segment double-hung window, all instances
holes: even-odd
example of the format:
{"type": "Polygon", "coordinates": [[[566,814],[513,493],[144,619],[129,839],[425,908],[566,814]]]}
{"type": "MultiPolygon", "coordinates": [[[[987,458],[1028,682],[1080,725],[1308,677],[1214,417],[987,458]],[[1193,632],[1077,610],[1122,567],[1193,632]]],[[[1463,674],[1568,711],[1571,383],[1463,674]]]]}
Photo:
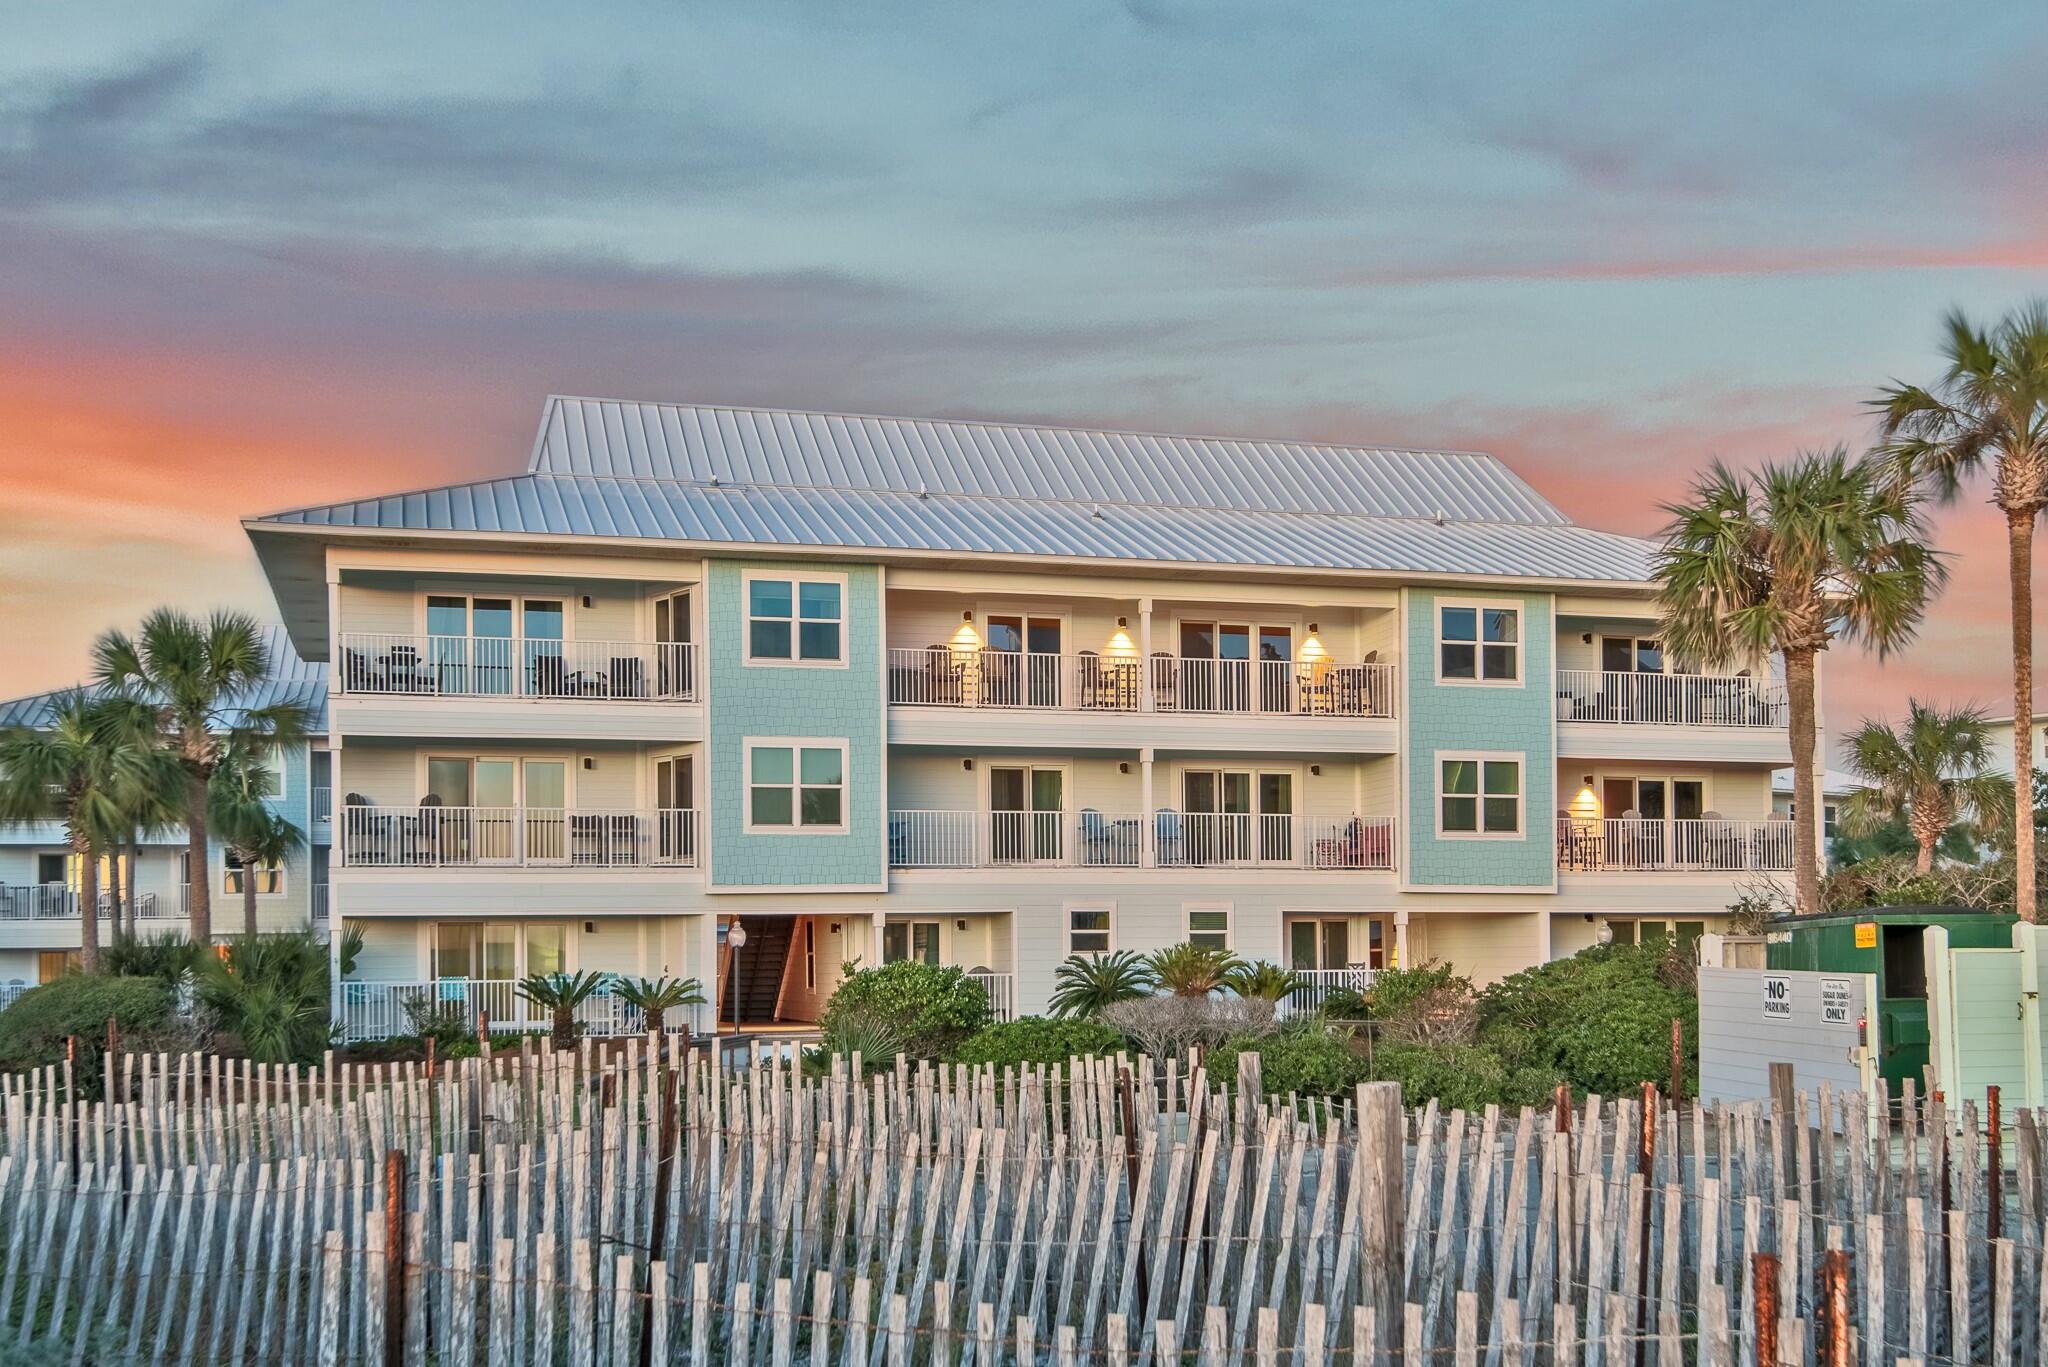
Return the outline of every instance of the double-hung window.
{"type": "Polygon", "coordinates": [[[1438,820],[1439,833],[1448,836],[1518,836],[1522,832],[1524,800],[1521,757],[1477,754],[1439,755],[1438,820]]]}
{"type": "Polygon", "coordinates": [[[1071,906],[1067,908],[1068,930],[1068,950],[1070,955],[1091,955],[1107,953],[1111,947],[1111,926],[1112,910],[1108,905],[1071,906]]]}
{"type": "Polygon", "coordinates": [[[846,831],[847,741],[775,738],[746,741],[748,802],[746,828],[750,832],[836,833],[846,831]]]}
{"type": "Polygon", "coordinates": [[[1220,904],[1189,904],[1186,908],[1187,930],[1186,941],[1197,946],[1227,950],[1230,943],[1231,905],[1220,904]]]}
{"type": "Polygon", "coordinates": [[[1438,676],[1440,681],[1513,684],[1521,681],[1520,607],[1507,604],[1467,603],[1441,603],[1438,608],[1438,676]]]}
{"type": "Polygon", "coordinates": [[[841,576],[798,576],[748,573],[744,583],[747,618],[747,663],[758,664],[839,665],[845,663],[844,642],[845,579],[841,576]]]}
{"type": "Polygon", "coordinates": [[[284,892],[284,871],[281,865],[274,862],[245,867],[240,857],[232,850],[224,850],[223,855],[223,869],[222,890],[224,895],[241,895],[243,891],[243,878],[254,877],[254,890],[259,895],[275,895],[284,892]]]}

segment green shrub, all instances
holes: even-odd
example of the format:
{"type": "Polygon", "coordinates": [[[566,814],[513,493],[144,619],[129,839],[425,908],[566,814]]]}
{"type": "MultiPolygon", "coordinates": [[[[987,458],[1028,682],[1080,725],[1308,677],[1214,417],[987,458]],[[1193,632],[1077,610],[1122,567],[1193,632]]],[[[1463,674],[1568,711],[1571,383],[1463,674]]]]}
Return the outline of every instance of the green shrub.
{"type": "Polygon", "coordinates": [[[237,935],[224,942],[223,954],[201,956],[197,985],[198,1000],[216,1015],[222,1029],[234,1035],[249,1058],[266,1062],[311,1062],[317,1060],[329,1043],[329,949],[326,941],[310,934],[237,935]]]}
{"type": "Polygon", "coordinates": [[[915,1058],[942,1058],[950,1055],[963,1039],[990,1023],[991,1011],[986,991],[957,968],[943,968],[912,959],[858,971],[845,978],[828,1002],[820,1022],[821,1032],[829,1036],[856,1016],[886,1029],[904,1052],[915,1058]]]}
{"type": "Polygon", "coordinates": [[[174,998],[170,986],[155,978],[73,974],[25,992],[0,1015],[0,1071],[15,1072],[64,1061],[67,1036],[79,1040],[73,1079],[87,1095],[97,1095],[100,1063],[109,1019],[116,1021],[125,1049],[151,1050],[164,1046],[173,1028],[174,998]]]}
{"type": "Polygon", "coordinates": [[[1017,1066],[1062,1064],[1073,1058],[1113,1054],[1125,1046],[1122,1035],[1108,1026],[1090,1021],[1032,1017],[1023,1017],[1013,1021],[991,1024],[967,1037],[954,1052],[953,1061],[973,1065],[1017,1066]]]}
{"type": "Polygon", "coordinates": [[[139,936],[133,940],[118,940],[102,949],[101,970],[102,975],[120,977],[153,977],[176,988],[199,968],[199,953],[196,946],[179,931],[170,930],[156,936],[139,936]]]}
{"type": "Polygon", "coordinates": [[[1378,970],[1365,997],[1370,1017],[1376,1020],[1396,1019],[1409,1009],[1447,990],[1470,995],[1473,991],[1472,981],[1441,961],[1429,960],[1412,967],[1378,970]]]}
{"type": "Polygon", "coordinates": [[[1370,1013],[1369,1004],[1365,996],[1353,989],[1345,987],[1331,987],[1325,993],[1317,1011],[1327,1019],[1337,1021],[1361,1021],[1367,1019],[1370,1013]]]}
{"type": "Polygon", "coordinates": [[[1290,1029],[1266,1037],[1233,1039],[1208,1055],[1205,1064],[1212,1079],[1233,1084],[1238,1076],[1239,1056],[1249,1051],[1261,1058],[1261,1081],[1267,1094],[1328,1097],[1346,1094],[1371,1075],[1364,1060],[1347,1037],[1335,1031],[1314,1026],[1290,1029]]]}
{"type": "Polygon", "coordinates": [[[1549,1098],[1553,1083],[1541,1070],[1510,1069],[1494,1051],[1480,1045],[1434,1044],[1383,1044],[1375,1048],[1370,1069],[1378,1080],[1398,1082],[1406,1105],[1419,1107],[1434,1097],[1444,1109],[1461,1108],[1473,1112],[1493,1103],[1512,1107],[1541,1104],[1549,1098]]]}
{"type": "Polygon", "coordinates": [[[1664,946],[1600,946],[1517,973],[1489,987],[1479,998],[1479,1043],[1496,1053],[1509,1068],[1561,1075],[1577,1090],[1614,1094],[1632,1090],[1646,1080],[1668,1087],[1670,1068],[1670,1022],[1677,1017],[1683,1026],[1688,1090],[1697,1090],[1697,997],[1673,983],[1668,954],[1664,946]]]}

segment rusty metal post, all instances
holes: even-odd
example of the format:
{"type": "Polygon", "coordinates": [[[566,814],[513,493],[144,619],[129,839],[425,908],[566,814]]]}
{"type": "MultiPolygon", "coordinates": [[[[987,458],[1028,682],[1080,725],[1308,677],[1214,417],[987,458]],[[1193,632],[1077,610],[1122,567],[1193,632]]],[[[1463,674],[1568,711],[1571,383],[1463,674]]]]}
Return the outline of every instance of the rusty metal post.
{"type": "Polygon", "coordinates": [[[1987,1143],[1988,1147],[1987,1178],[1988,1213],[1987,1240],[1993,1243],[2002,1236],[2002,1111],[2000,1089],[1996,1084],[1987,1086],[1987,1143]]]}
{"type": "Polygon", "coordinates": [[[1752,1258],[1753,1311],[1754,1315],[1753,1332],[1757,1348],[1756,1367],[1781,1367],[1782,1360],[1779,1354],[1778,1329],[1779,1325],[1778,1282],[1780,1267],[1777,1255],[1758,1251],[1752,1258]]]}
{"type": "Polygon", "coordinates": [[[1556,1133],[1568,1135],[1571,1131],[1571,1095],[1569,1085],[1561,1082],[1554,1092],[1554,1129],[1556,1133]]]}
{"type": "Polygon", "coordinates": [[[1850,1261],[1847,1252],[1838,1249],[1825,1252],[1822,1267],[1822,1282],[1825,1305],[1825,1338],[1820,1346],[1822,1367],[1851,1367],[1850,1261]]]}
{"type": "Polygon", "coordinates": [[[384,1232],[385,1242],[384,1262],[385,1296],[383,1360],[385,1367],[404,1367],[406,1292],[405,1246],[406,1242],[405,1206],[406,1160],[403,1150],[393,1148],[387,1152],[385,1166],[384,1232]]]}
{"type": "Polygon", "coordinates": [[[425,1077],[430,1083],[435,1079],[437,1057],[436,1040],[434,1036],[430,1034],[425,1038],[425,1077]]]}
{"type": "Polygon", "coordinates": [[[484,1007],[479,1007],[477,1017],[477,1040],[480,1053],[487,1048],[489,1035],[490,1021],[488,1009],[484,1007]]]}

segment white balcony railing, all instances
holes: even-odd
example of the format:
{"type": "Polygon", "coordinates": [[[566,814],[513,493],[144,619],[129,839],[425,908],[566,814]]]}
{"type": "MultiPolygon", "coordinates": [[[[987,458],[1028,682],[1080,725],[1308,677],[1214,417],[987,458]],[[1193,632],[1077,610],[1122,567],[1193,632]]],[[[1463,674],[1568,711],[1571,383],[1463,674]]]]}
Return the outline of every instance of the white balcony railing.
{"type": "MultiPolygon", "coordinates": [[[[62,884],[0,886],[0,921],[76,919],[79,915],[79,894],[62,884]]],[[[135,912],[139,920],[158,916],[158,897],[153,891],[134,895],[135,912]]],[[[116,903],[111,891],[101,891],[97,899],[98,915],[104,919],[115,915],[116,903]]]]}
{"type": "Polygon", "coordinates": [[[312,921],[318,924],[324,924],[329,920],[330,902],[330,885],[326,883],[317,883],[312,886],[310,908],[312,921]]]}
{"type": "Polygon", "coordinates": [[[1624,818],[1589,821],[1562,820],[1558,825],[1558,867],[1567,870],[1616,871],[1778,872],[1793,869],[1794,824],[1789,820],[1732,820],[1710,817],[1667,820],[1624,818]]]}
{"type": "Polygon", "coordinates": [[[1559,721],[1757,728],[1784,728],[1789,722],[1783,683],[1740,675],[1728,676],[1559,670],[1557,678],[1558,714],[1559,721]]]}
{"type": "Polygon", "coordinates": [[[617,809],[344,805],[339,831],[342,863],[352,867],[473,867],[477,866],[692,867],[697,863],[697,812],[692,809],[624,810],[617,809]]]}
{"type": "Polygon", "coordinates": [[[1148,842],[1146,817],[1085,809],[1080,812],[892,810],[889,820],[889,860],[894,868],[996,868],[1021,866],[1156,867],[1286,867],[1326,870],[1389,870],[1395,866],[1394,817],[1315,817],[1288,815],[1195,814],[1164,810],[1152,814],[1148,842]]]}
{"type": "MultiPolygon", "coordinates": [[[[384,981],[344,980],[340,985],[341,1021],[346,1041],[356,1042],[416,1034],[435,1014],[456,1018],[473,1033],[486,1016],[491,1033],[537,1033],[552,1029],[552,1014],[519,996],[511,979],[447,979],[424,981],[384,981]]],[[[579,1005],[574,1015],[583,1034],[610,1037],[641,1034],[646,1026],[643,1013],[624,1002],[608,986],[579,1005]]],[[[694,1008],[669,1011],[664,1019],[667,1029],[695,1028],[694,1008]]]]}
{"type": "Polygon", "coordinates": [[[327,786],[317,786],[311,789],[310,817],[314,823],[323,824],[331,822],[332,810],[332,788],[327,786]]]}
{"type": "Polygon", "coordinates": [[[700,678],[695,644],[388,634],[342,633],[339,679],[343,693],[494,698],[696,701],[700,678]]]}
{"type": "Polygon", "coordinates": [[[1012,1020],[1015,1016],[1015,974],[978,971],[968,971],[965,976],[981,985],[987,994],[994,1019],[999,1022],[1012,1020]]]}
{"type": "Polygon", "coordinates": [[[1271,715],[1318,715],[1381,718],[1392,717],[1397,680],[1393,664],[1189,659],[1157,654],[1147,661],[1090,654],[1041,654],[980,649],[964,651],[941,647],[889,650],[889,698],[896,705],[1122,712],[1157,711],[1271,715]]]}
{"type": "Polygon", "coordinates": [[[1334,969],[1297,969],[1291,970],[1299,986],[1286,999],[1283,1005],[1287,1014],[1308,1014],[1320,1009],[1333,991],[1340,990],[1363,994],[1371,989],[1375,971],[1364,966],[1348,966],[1334,969]]]}

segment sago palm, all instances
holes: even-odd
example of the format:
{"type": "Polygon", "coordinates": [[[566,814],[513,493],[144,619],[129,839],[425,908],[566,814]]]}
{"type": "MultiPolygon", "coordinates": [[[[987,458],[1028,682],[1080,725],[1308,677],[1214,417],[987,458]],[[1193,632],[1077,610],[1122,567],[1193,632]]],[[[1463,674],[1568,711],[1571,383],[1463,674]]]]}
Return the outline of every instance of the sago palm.
{"type": "Polygon", "coordinates": [[[270,804],[278,791],[277,777],[265,762],[269,748],[244,737],[229,743],[208,785],[210,825],[239,863],[244,919],[243,934],[257,934],[257,886],[262,870],[281,866],[306,846],[304,832],[270,804]]]}
{"type": "Polygon", "coordinates": [[[1147,961],[1152,977],[1160,988],[1173,995],[1184,997],[1206,997],[1224,988],[1242,963],[1225,948],[1182,942],[1154,952],[1147,961]]]}
{"type": "Polygon", "coordinates": [[[1911,641],[1927,602],[1946,576],[1937,554],[1931,550],[1910,488],[1885,478],[1868,462],[1852,462],[1840,447],[1742,473],[1716,463],[1694,484],[1689,501],[1665,506],[1673,518],[1656,559],[1663,636],[1668,652],[1711,668],[1758,666],[1775,651],[1784,661],[1794,779],[1794,870],[1797,912],[1810,915],[1819,908],[1816,676],[1818,656],[1837,640],[1860,642],[1884,656],[1911,641]]]}
{"type": "Polygon", "coordinates": [[[96,699],[76,689],[54,699],[46,725],[15,727],[0,735],[0,820],[59,820],[64,826],[67,846],[77,865],[82,968],[90,974],[100,968],[99,905],[99,856],[117,845],[128,824],[134,793],[149,782],[152,747],[134,731],[133,718],[117,700],[96,699]]]}
{"type": "Polygon", "coordinates": [[[609,975],[591,971],[576,974],[560,973],[528,976],[516,983],[513,989],[516,995],[550,1013],[553,1046],[559,1050],[571,1049],[575,1046],[576,1032],[575,1012],[583,1002],[603,989],[609,981],[609,975]]]}
{"type": "MultiPolygon", "coordinates": [[[[2025,812],[2032,806],[2032,547],[2035,520],[2048,505],[2048,301],[2034,300],[1984,331],[1958,310],[1947,316],[1942,348],[1948,368],[1929,388],[1895,382],[1872,403],[1881,416],[1885,453],[1901,476],[1931,489],[1945,502],[1957,497],[1965,481],[1982,471],[1991,474],[1992,502],[2004,514],[2007,526],[2013,672],[2013,783],[2015,810],[2025,812]]],[[[2030,821],[2014,822],[2017,912],[2029,921],[2037,919],[2035,833],[2030,821]]]]}
{"type": "Polygon", "coordinates": [[[1146,958],[1130,950],[1094,955],[1073,955],[1056,967],[1049,1007],[1055,1017],[1093,1017],[1110,1004],[1149,995],[1154,983],[1146,958]]]}
{"type": "Polygon", "coordinates": [[[1292,971],[1272,962],[1262,960],[1249,963],[1241,963],[1226,976],[1225,985],[1230,991],[1245,999],[1278,1003],[1292,995],[1301,985],[1301,979],[1292,971]]]}
{"type": "Polygon", "coordinates": [[[198,945],[211,942],[209,859],[209,783],[229,746],[240,744],[284,745],[302,739],[310,718],[304,705],[286,701],[251,708],[247,701],[272,675],[263,630],[248,615],[221,610],[204,621],[167,608],[149,614],[134,637],[119,631],[103,634],[94,646],[99,681],[151,707],[159,736],[185,777],[184,812],[192,874],[188,897],[190,935],[198,945]]]}
{"type": "Polygon", "coordinates": [[[2010,811],[2010,794],[2003,776],[1983,772],[1989,756],[1988,730],[1982,714],[1971,707],[1945,710],[1909,700],[1909,714],[1898,729],[1882,719],[1867,719],[1848,739],[1848,768],[1867,785],[1847,798],[1840,815],[1845,829],[1855,835],[1867,834],[1895,820],[1902,820],[1918,846],[1916,872],[1930,872],[1937,846],[1955,822],[1967,822],[1984,831],[2002,831],[2010,811]]]}
{"type": "Polygon", "coordinates": [[[643,1013],[645,1030],[658,1035],[664,1031],[666,1012],[680,1007],[704,1005],[706,1001],[699,980],[692,978],[671,978],[666,976],[656,979],[630,979],[619,981],[614,990],[620,1000],[643,1013]]]}

